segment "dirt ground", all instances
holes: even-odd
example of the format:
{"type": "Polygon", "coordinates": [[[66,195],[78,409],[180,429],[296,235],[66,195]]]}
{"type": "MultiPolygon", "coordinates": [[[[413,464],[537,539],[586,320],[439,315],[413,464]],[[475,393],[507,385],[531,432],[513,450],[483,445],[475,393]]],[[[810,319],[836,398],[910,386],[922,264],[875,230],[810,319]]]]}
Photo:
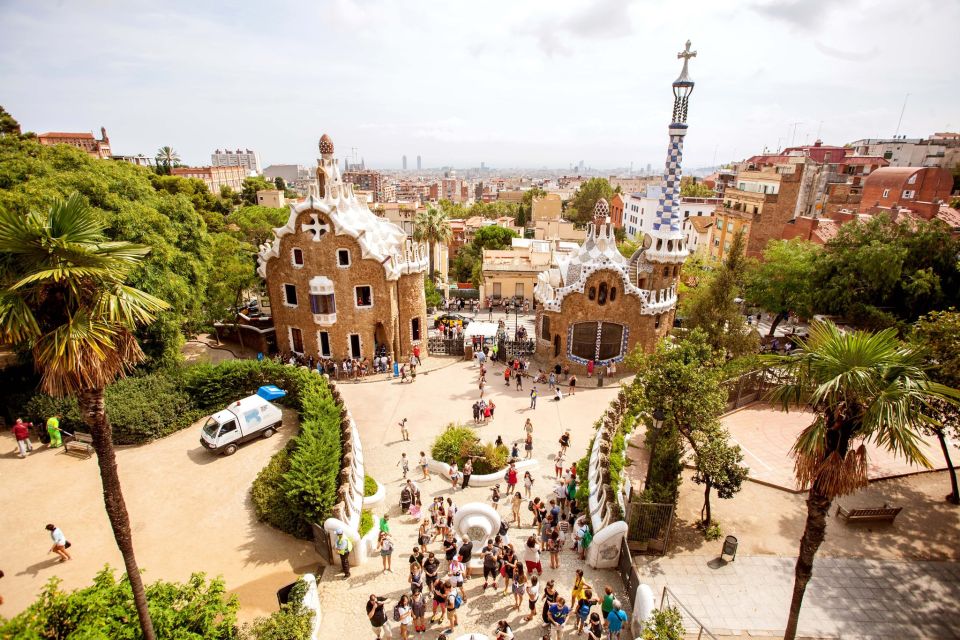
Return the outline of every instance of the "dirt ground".
{"type": "MultiPolygon", "coordinates": [[[[826,539],[818,555],[829,557],[858,557],[900,560],[960,560],[960,509],[943,500],[950,487],[947,471],[937,471],[900,478],[876,481],[857,493],[836,500],[828,517],[826,539]],[[837,504],[850,508],[890,505],[904,508],[892,524],[880,523],[847,524],[835,517],[837,504]]],[[[805,496],[746,481],[740,493],[730,500],[711,499],[713,516],[720,524],[724,534],[737,536],[739,544],[738,554],[796,556],[806,517],[805,496]]],[[[702,554],[714,551],[719,555],[722,541],[705,541],[701,533],[694,528],[703,504],[703,487],[692,482],[692,471],[685,470],[670,555],[687,553],[702,554]]]]}
{"type": "MultiPolygon", "coordinates": [[[[199,444],[199,424],[147,445],[118,448],[117,457],[138,560],[147,580],[186,580],[192,571],[225,578],[228,588],[240,597],[242,620],[269,613],[276,609],[275,591],[301,573],[316,569],[316,556],[311,546],[256,521],[250,500],[250,484],[269,459],[296,431],[296,413],[285,411],[284,426],[272,439],[247,442],[231,458],[211,455],[199,444]]],[[[122,560],[114,542],[104,508],[96,458],[80,459],[34,444],[35,452],[23,460],[16,456],[14,438],[7,432],[0,436],[0,475],[5,483],[0,519],[3,543],[0,549],[0,567],[6,574],[0,585],[5,602],[0,613],[8,618],[27,607],[50,577],[59,576],[67,589],[89,586],[94,575],[107,563],[121,569],[122,560]],[[44,525],[55,522],[72,543],[73,560],[60,565],[49,551],[51,541],[44,525]]]]}

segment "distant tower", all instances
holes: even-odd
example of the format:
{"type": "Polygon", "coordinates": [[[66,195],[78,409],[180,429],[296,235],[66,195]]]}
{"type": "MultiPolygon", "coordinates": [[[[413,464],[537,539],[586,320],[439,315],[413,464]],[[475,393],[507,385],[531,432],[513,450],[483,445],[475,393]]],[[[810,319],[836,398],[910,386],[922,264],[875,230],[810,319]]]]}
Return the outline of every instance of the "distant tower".
{"type": "Polygon", "coordinates": [[[648,261],[660,263],[683,263],[688,254],[681,227],[682,221],[679,212],[679,195],[682,172],[681,168],[683,141],[687,131],[687,123],[688,101],[694,87],[694,83],[689,76],[688,65],[690,58],[695,57],[697,53],[690,51],[691,42],[687,40],[685,50],[678,54],[678,58],[684,58],[683,67],[680,75],[673,83],[674,102],[672,120],[669,126],[669,142],[661,192],[651,234],[652,242],[645,256],[648,261]]]}
{"type": "Polygon", "coordinates": [[[419,172],[422,168],[422,160],[420,155],[417,155],[416,161],[417,165],[417,169],[419,172]]]}
{"type": "Polygon", "coordinates": [[[402,168],[405,172],[407,169],[407,156],[403,154],[402,159],[402,168]]]}

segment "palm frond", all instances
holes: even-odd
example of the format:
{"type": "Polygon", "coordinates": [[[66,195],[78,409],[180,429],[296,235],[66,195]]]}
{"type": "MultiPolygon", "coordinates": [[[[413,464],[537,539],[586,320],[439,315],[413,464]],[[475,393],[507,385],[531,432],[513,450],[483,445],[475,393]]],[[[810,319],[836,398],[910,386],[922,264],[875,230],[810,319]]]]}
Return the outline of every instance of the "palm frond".
{"type": "Polygon", "coordinates": [[[137,326],[150,323],[155,317],[155,313],[168,309],[170,305],[162,300],[133,287],[119,283],[104,291],[94,307],[94,316],[103,318],[107,321],[131,329],[137,326]]]}
{"type": "Polygon", "coordinates": [[[51,237],[59,239],[62,243],[90,244],[102,240],[104,235],[104,225],[95,209],[89,207],[80,195],[75,192],[65,201],[57,199],[51,206],[47,218],[47,226],[51,237]]]}
{"type": "Polygon", "coordinates": [[[0,343],[12,345],[27,343],[41,334],[41,330],[31,307],[24,298],[10,291],[0,291],[0,343]]]}
{"type": "Polygon", "coordinates": [[[75,281],[86,278],[108,278],[114,275],[110,268],[82,266],[61,265],[51,268],[32,272],[10,286],[10,290],[18,290],[35,284],[48,283],[58,283],[66,281],[75,281]]]}

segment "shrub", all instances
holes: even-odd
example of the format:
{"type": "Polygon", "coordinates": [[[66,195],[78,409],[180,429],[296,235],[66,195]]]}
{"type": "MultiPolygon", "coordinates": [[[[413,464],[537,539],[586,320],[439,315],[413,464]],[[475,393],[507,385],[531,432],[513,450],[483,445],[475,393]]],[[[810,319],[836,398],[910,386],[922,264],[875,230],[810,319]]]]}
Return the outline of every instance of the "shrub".
{"type": "Polygon", "coordinates": [[[302,538],[309,538],[311,534],[310,528],[302,529],[299,516],[294,510],[294,505],[285,496],[286,487],[285,476],[290,470],[289,454],[290,442],[288,446],[273,456],[265,468],[260,471],[253,483],[251,490],[252,500],[257,518],[280,530],[302,538]]]}
{"type": "Polygon", "coordinates": [[[457,423],[451,423],[442,434],[435,439],[431,449],[431,457],[436,460],[451,464],[455,461],[462,469],[468,458],[473,458],[473,473],[478,474],[487,474],[501,470],[508,465],[509,451],[506,446],[496,446],[492,443],[482,444],[474,429],[457,423]]]}
{"type": "Polygon", "coordinates": [[[368,533],[373,528],[374,524],[373,516],[371,510],[362,510],[360,519],[358,532],[361,537],[368,533]]]}
{"type": "Polygon", "coordinates": [[[665,609],[655,610],[652,613],[652,619],[646,625],[641,636],[641,640],[683,640],[686,635],[682,617],[678,608],[670,606],[665,609]]]}
{"type": "Polygon", "coordinates": [[[280,610],[267,617],[259,617],[252,623],[245,624],[240,633],[240,640],[310,640],[311,625],[313,616],[313,612],[301,605],[307,590],[307,583],[301,578],[295,583],[288,596],[288,602],[281,605],[280,610]]]}
{"type": "Polygon", "coordinates": [[[473,472],[476,474],[487,474],[502,470],[508,465],[509,457],[509,449],[504,445],[497,446],[493,443],[487,442],[480,447],[479,456],[473,460],[473,472]]]}
{"type": "Polygon", "coordinates": [[[651,462],[650,485],[643,495],[643,500],[658,503],[676,504],[682,479],[681,475],[683,468],[682,458],[684,450],[682,440],[676,428],[671,426],[663,428],[658,437],[653,429],[649,429],[646,435],[646,447],[651,448],[656,438],[653,458],[651,462]]]}
{"type": "Polygon", "coordinates": [[[75,397],[55,398],[42,393],[32,396],[23,408],[25,418],[37,425],[44,425],[47,419],[54,415],[61,415],[60,427],[71,434],[77,430],[86,431],[75,397]]]}
{"type": "Polygon", "coordinates": [[[166,370],[141,376],[120,379],[106,388],[105,397],[107,415],[113,430],[113,441],[117,444],[139,444],[168,435],[188,426],[201,416],[202,412],[195,410],[190,398],[183,389],[179,377],[166,370]]]}
{"type": "MultiPolygon", "coordinates": [[[[9,620],[0,620],[0,638],[104,638],[132,640],[142,637],[136,622],[137,616],[129,581],[124,577],[118,581],[109,565],[96,575],[91,586],[68,592],[60,588],[61,579],[53,577],[46,584],[37,600],[21,613],[9,620]]],[[[237,596],[228,595],[222,578],[207,580],[203,573],[195,573],[184,583],[158,581],[146,587],[146,593],[157,638],[200,638],[216,640],[233,640],[236,636],[236,614],[239,607],[237,596]]]]}
{"type": "Polygon", "coordinates": [[[364,496],[367,497],[375,495],[378,489],[377,483],[374,478],[368,475],[364,475],[364,496]]]}

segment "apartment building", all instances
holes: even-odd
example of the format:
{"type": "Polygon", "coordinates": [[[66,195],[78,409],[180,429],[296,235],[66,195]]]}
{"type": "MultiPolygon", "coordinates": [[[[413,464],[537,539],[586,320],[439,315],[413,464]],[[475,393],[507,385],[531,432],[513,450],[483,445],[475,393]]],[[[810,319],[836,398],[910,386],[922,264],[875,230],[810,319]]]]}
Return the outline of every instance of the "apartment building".
{"type": "Polygon", "coordinates": [[[344,172],[342,178],[345,183],[353,184],[357,190],[369,191],[373,193],[375,202],[381,202],[385,201],[383,190],[383,181],[382,176],[378,171],[354,168],[344,172]]]}
{"type": "MultiPolygon", "coordinates": [[[[653,230],[657,210],[662,194],[662,187],[656,185],[647,187],[646,191],[626,194],[623,201],[623,227],[628,237],[635,239],[642,238],[644,234],[650,234],[653,230]]],[[[711,217],[721,202],[720,198],[707,198],[681,197],[678,204],[681,221],[695,217],[711,217]]]]}
{"type": "Polygon", "coordinates": [[[256,152],[249,149],[223,150],[217,149],[211,155],[211,166],[218,167],[242,167],[249,173],[261,175],[261,166],[259,156],[256,152]]]}
{"type": "Polygon", "coordinates": [[[202,180],[213,194],[219,195],[222,187],[227,186],[238,192],[242,190],[244,181],[248,173],[246,169],[238,166],[226,167],[218,167],[208,166],[206,167],[174,167],[170,168],[171,175],[202,180]]]}

